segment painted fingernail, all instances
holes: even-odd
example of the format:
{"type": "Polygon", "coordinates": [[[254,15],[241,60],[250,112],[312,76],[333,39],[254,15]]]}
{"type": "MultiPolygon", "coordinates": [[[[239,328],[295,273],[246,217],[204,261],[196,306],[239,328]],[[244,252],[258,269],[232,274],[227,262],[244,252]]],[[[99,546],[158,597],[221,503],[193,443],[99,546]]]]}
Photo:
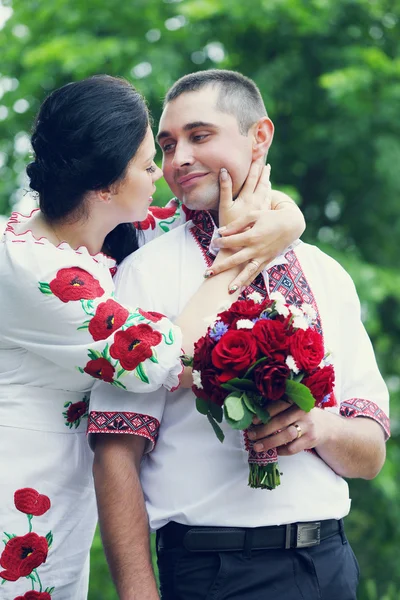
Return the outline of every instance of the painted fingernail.
{"type": "Polygon", "coordinates": [[[207,279],[213,276],[214,275],[214,271],[212,270],[206,270],[204,274],[204,278],[207,279]]]}
{"type": "Polygon", "coordinates": [[[238,285],[235,284],[235,285],[230,286],[229,290],[229,294],[231,294],[235,293],[238,289],[238,285]]]}
{"type": "Polygon", "coordinates": [[[224,232],[225,230],[226,232],[227,227],[225,226],[220,227],[217,231],[220,233],[220,234],[224,232]]]}
{"type": "Polygon", "coordinates": [[[257,452],[261,452],[265,449],[264,448],[262,443],[256,443],[255,445],[254,443],[253,449],[257,452]]]}
{"type": "Polygon", "coordinates": [[[228,178],[228,174],[226,169],[225,168],[221,168],[220,171],[221,180],[226,181],[228,178]]]}
{"type": "Polygon", "coordinates": [[[256,433],[253,431],[249,430],[248,433],[248,435],[249,439],[254,440],[256,436],[256,433]]]}

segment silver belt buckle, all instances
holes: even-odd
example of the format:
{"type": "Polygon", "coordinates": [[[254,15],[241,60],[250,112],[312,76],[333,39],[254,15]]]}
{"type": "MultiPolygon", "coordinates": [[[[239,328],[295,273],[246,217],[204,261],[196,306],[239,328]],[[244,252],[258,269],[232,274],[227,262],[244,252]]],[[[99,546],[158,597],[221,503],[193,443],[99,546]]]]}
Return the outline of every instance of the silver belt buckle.
{"type": "Polygon", "coordinates": [[[314,522],[312,523],[301,523],[297,524],[296,541],[295,548],[302,548],[314,546],[320,544],[321,530],[321,522],[314,522]]]}

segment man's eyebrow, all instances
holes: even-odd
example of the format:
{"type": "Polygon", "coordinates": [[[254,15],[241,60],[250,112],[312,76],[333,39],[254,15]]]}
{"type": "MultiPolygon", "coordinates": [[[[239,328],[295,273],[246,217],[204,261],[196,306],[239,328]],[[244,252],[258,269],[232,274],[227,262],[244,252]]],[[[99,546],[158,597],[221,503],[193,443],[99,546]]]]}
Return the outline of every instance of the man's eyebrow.
{"type": "MultiPolygon", "coordinates": [[[[201,121],[194,121],[196,122],[191,122],[184,125],[183,130],[185,131],[189,131],[193,129],[195,129],[199,127],[203,127],[210,128],[210,127],[215,128],[218,126],[212,123],[201,121]]],[[[165,130],[158,133],[157,138],[158,144],[163,139],[167,138],[168,137],[172,137],[172,135],[169,131],[165,130]]]]}

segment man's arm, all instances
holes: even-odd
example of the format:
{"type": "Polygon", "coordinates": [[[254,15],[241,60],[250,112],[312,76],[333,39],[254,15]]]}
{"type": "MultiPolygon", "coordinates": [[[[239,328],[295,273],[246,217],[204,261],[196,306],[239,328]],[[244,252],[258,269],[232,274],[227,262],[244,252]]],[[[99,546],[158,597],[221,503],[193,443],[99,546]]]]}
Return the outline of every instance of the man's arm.
{"type": "Polygon", "coordinates": [[[102,540],[107,560],[120,600],[159,600],[151,559],[148,520],[139,475],[140,463],[144,450],[146,439],[135,435],[125,435],[109,434],[95,436],[94,463],[93,469],[99,515],[102,540]]]}
{"type": "Polygon", "coordinates": [[[279,402],[269,407],[272,418],[267,425],[257,427],[249,433],[251,439],[260,440],[255,447],[256,452],[277,447],[280,455],[290,456],[306,449],[314,448],[322,459],[341,477],[371,479],[378,474],[384,463],[386,454],[384,432],[381,426],[370,418],[346,418],[326,410],[314,408],[307,414],[295,405],[288,407],[287,403],[279,402]],[[295,423],[300,427],[302,434],[298,439],[298,430],[293,424],[295,423]]]}

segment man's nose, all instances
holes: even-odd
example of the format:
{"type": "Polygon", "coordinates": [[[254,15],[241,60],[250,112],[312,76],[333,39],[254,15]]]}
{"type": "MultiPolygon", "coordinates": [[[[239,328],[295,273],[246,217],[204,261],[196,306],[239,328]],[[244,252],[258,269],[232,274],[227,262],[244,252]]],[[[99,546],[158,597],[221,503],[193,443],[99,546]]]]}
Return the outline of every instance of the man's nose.
{"type": "Polygon", "coordinates": [[[190,144],[183,142],[179,142],[176,146],[172,163],[175,168],[179,168],[184,166],[193,164],[194,162],[190,144]]]}

